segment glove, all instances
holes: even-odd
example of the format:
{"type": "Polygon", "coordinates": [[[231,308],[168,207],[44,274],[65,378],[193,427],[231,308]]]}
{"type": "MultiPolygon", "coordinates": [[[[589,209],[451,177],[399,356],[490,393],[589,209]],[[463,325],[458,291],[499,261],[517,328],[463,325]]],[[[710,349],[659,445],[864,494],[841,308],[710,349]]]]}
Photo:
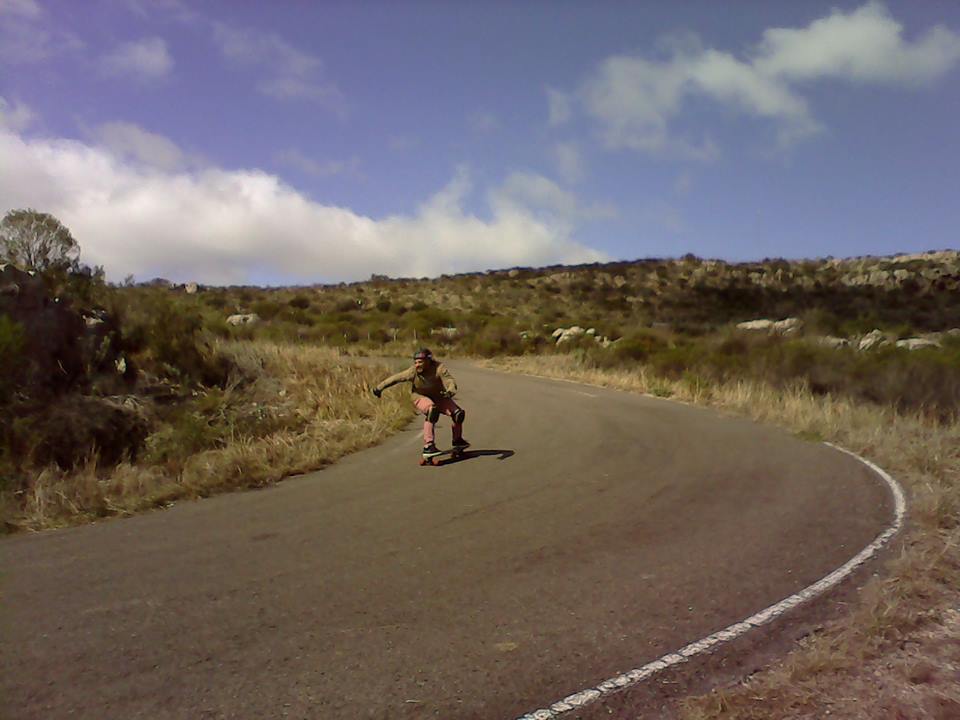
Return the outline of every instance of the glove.
{"type": "Polygon", "coordinates": [[[375,397],[380,398],[382,393],[381,389],[375,388],[372,391],[375,396],[375,397]]]}

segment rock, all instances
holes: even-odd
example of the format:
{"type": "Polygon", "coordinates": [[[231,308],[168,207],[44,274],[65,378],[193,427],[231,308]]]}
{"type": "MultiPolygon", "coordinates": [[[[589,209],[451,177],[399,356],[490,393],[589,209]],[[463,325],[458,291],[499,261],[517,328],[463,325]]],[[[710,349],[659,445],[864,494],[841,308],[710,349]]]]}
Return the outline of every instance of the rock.
{"type": "Polygon", "coordinates": [[[566,329],[558,328],[559,334],[555,330],[553,336],[557,338],[557,343],[558,345],[575,339],[587,333],[581,326],[573,326],[566,329]]]}
{"type": "Polygon", "coordinates": [[[904,348],[911,351],[926,348],[939,348],[941,347],[940,343],[930,339],[924,338],[911,338],[907,339],[899,340],[895,343],[897,348],[904,348]]]}
{"type": "Polygon", "coordinates": [[[862,337],[857,346],[859,351],[868,351],[880,346],[889,344],[889,341],[883,333],[879,329],[875,329],[862,337]]]}
{"type": "Polygon", "coordinates": [[[768,319],[760,319],[756,320],[743,322],[736,324],[738,329],[750,331],[765,331],[769,332],[775,323],[768,319]]]}
{"type": "Polygon", "coordinates": [[[596,334],[596,329],[594,328],[590,328],[586,330],[586,335],[595,336],[596,334]]]}
{"type": "Polygon", "coordinates": [[[251,325],[256,324],[259,320],[259,316],[254,313],[249,314],[237,314],[229,316],[226,320],[227,323],[233,326],[251,325]]]}
{"type": "Polygon", "coordinates": [[[823,337],[817,338],[817,343],[821,345],[835,349],[849,347],[850,343],[848,339],[830,336],[825,336],[823,337]]]}
{"type": "Polygon", "coordinates": [[[786,319],[779,321],[773,323],[771,328],[774,333],[782,335],[792,335],[797,333],[803,326],[802,320],[795,318],[786,318],[786,319]]]}
{"type": "Polygon", "coordinates": [[[196,294],[199,289],[197,282],[190,282],[185,285],[185,290],[186,294],[196,294]]]}
{"type": "Polygon", "coordinates": [[[554,338],[559,338],[565,333],[566,329],[564,328],[556,328],[551,335],[554,338]]]}
{"type": "Polygon", "coordinates": [[[512,278],[516,278],[520,275],[520,271],[517,269],[512,269],[507,272],[508,277],[512,278]]]}

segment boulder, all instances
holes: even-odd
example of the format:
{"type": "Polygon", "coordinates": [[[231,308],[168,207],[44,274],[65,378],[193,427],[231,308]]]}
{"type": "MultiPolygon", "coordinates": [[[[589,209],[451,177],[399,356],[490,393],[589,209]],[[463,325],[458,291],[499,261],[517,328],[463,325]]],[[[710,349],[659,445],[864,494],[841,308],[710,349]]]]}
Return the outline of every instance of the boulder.
{"type": "Polygon", "coordinates": [[[816,342],[823,346],[835,349],[849,347],[850,343],[848,339],[830,336],[818,337],[816,342]]]}
{"type": "Polygon", "coordinates": [[[861,351],[868,351],[881,346],[889,344],[889,341],[883,333],[879,329],[875,329],[862,337],[858,343],[857,349],[861,351]]]}
{"type": "Polygon", "coordinates": [[[254,313],[249,314],[237,314],[229,316],[226,320],[228,324],[233,326],[252,325],[257,323],[260,319],[258,315],[254,313]]]}
{"type": "Polygon", "coordinates": [[[895,343],[897,348],[904,348],[912,351],[927,348],[939,348],[941,347],[940,343],[934,340],[926,338],[910,338],[899,340],[895,343]]]}
{"type": "Polygon", "coordinates": [[[760,319],[756,320],[738,323],[736,327],[741,330],[754,331],[764,331],[769,332],[772,328],[774,324],[774,321],[767,319],[760,319]]]}
{"type": "Polygon", "coordinates": [[[773,323],[771,328],[774,333],[781,335],[792,335],[797,333],[803,326],[803,321],[797,318],[787,318],[773,323]]]}
{"type": "Polygon", "coordinates": [[[186,284],[184,288],[187,295],[188,294],[196,294],[199,289],[197,282],[191,282],[186,284]]]}
{"type": "Polygon", "coordinates": [[[573,326],[568,328],[557,338],[557,345],[570,341],[584,335],[586,331],[581,326],[573,326]]]}

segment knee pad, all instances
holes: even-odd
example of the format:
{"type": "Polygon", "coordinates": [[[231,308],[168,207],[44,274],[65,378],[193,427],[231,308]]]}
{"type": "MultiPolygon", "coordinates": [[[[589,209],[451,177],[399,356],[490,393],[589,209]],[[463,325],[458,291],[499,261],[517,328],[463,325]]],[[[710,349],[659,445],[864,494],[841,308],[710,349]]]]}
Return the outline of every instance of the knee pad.
{"type": "Polygon", "coordinates": [[[436,423],[439,418],[441,413],[439,408],[434,404],[428,411],[426,415],[428,421],[432,423],[436,423]]]}
{"type": "Polygon", "coordinates": [[[452,414],[452,419],[454,423],[459,424],[463,423],[465,416],[465,412],[463,409],[458,407],[452,414]]]}

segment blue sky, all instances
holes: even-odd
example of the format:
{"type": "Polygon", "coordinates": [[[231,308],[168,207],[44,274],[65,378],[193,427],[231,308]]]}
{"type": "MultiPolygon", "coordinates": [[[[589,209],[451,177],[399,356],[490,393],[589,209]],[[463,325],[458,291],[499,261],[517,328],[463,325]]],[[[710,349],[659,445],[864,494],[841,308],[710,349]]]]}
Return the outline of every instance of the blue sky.
{"type": "Polygon", "coordinates": [[[0,0],[0,212],[24,206],[53,213],[72,229],[87,262],[104,265],[111,279],[155,277],[216,283],[305,283],[363,279],[372,274],[418,276],[515,266],[693,254],[730,260],[864,255],[958,247],[960,139],[960,4],[951,2],[528,2],[188,2],[177,0],[0,0]]]}

